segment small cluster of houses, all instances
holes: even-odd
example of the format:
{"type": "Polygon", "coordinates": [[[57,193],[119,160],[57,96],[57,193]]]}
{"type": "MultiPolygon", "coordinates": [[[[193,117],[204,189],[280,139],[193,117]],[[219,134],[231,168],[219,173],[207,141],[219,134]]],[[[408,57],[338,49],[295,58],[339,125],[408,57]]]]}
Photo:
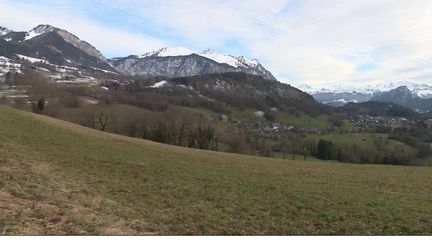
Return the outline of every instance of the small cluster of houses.
{"type": "Polygon", "coordinates": [[[355,126],[360,128],[369,129],[376,128],[377,126],[381,126],[385,125],[389,126],[393,126],[412,125],[416,123],[414,122],[416,121],[401,117],[391,117],[379,116],[375,117],[367,115],[353,115],[348,118],[351,123],[355,126]]]}
{"type": "Polygon", "coordinates": [[[261,136],[274,137],[279,137],[285,133],[288,132],[306,133],[309,134],[321,134],[322,132],[321,130],[317,128],[313,128],[299,127],[291,125],[285,125],[281,123],[276,122],[272,122],[264,123],[257,122],[252,124],[247,124],[248,129],[253,133],[261,136]]]}
{"type": "Polygon", "coordinates": [[[100,85],[109,89],[113,89],[115,90],[119,88],[120,87],[127,86],[132,84],[132,81],[126,80],[103,80],[105,81],[101,81],[100,85]]]}

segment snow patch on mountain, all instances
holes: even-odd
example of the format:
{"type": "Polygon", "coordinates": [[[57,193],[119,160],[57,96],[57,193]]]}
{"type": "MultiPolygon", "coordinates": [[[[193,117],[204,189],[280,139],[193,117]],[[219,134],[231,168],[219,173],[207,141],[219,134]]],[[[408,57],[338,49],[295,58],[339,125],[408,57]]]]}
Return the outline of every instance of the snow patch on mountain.
{"type": "Polygon", "coordinates": [[[241,65],[237,59],[229,55],[224,55],[213,51],[208,49],[202,52],[198,53],[198,55],[202,56],[217,62],[220,63],[224,63],[234,67],[237,67],[241,65]]]}
{"type": "Polygon", "coordinates": [[[25,38],[24,40],[26,41],[38,36],[44,33],[37,33],[33,31],[31,31],[27,33],[25,38]]]}
{"type": "Polygon", "coordinates": [[[254,68],[258,66],[259,64],[258,60],[255,59],[251,60],[244,57],[243,56],[237,57],[230,55],[221,54],[209,49],[205,50],[201,52],[195,52],[189,49],[181,47],[165,47],[155,51],[146,53],[140,56],[141,58],[158,57],[167,57],[184,56],[188,56],[193,54],[201,56],[212,60],[218,63],[225,64],[237,68],[243,67],[244,68],[250,67],[254,68]]]}
{"type": "Polygon", "coordinates": [[[49,62],[45,60],[37,58],[29,57],[24,55],[16,54],[16,56],[17,56],[21,59],[27,60],[28,61],[32,63],[42,63],[49,64],[49,62]]]}
{"type": "Polygon", "coordinates": [[[253,59],[251,60],[246,58],[242,56],[238,57],[236,57],[239,61],[239,62],[247,66],[252,67],[256,67],[260,64],[258,60],[257,59],[253,59]]]}
{"type": "Polygon", "coordinates": [[[259,65],[259,63],[256,59],[250,60],[242,56],[238,57],[236,57],[229,55],[221,54],[213,51],[209,49],[208,49],[204,51],[196,54],[207,58],[223,64],[224,63],[237,68],[242,67],[255,67],[259,65]]]}
{"type": "Polygon", "coordinates": [[[26,36],[24,40],[26,41],[43,34],[50,32],[57,31],[58,29],[50,25],[39,25],[30,31],[26,33],[26,36]]]}
{"type": "MultiPolygon", "coordinates": [[[[104,73],[107,73],[116,74],[118,73],[107,70],[99,68],[93,67],[89,67],[92,69],[96,71],[100,71],[104,73]]],[[[71,62],[67,60],[69,63],[71,62]]]]}
{"type": "Polygon", "coordinates": [[[18,71],[20,70],[22,65],[18,63],[15,63],[15,61],[6,57],[2,56],[0,56],[0,75],[2,75],[10,71],[18,71]]]}
{"type": "Polygon", "coordinates": [[[0,26],[0,36],[6,35],[7,34],[11,32],[12,31],[7,28],[0,26]]]}
{"type": "Polygon", "coordinates": [[[142,58],[151,57],[162,57],[181,56],[187,56],[193,54],[194,52],[186,48],[180,47],[165,47],[156,51],[150,52],[147,53],[141,56],[142,58]]]}
{"type": "Polygon", "coordinates": [[[169,83],[168,82],[164,80],[159,82],[158,82],[151,86],[149,87],[152,88],[160,88],[165,86],[169,83]]]}

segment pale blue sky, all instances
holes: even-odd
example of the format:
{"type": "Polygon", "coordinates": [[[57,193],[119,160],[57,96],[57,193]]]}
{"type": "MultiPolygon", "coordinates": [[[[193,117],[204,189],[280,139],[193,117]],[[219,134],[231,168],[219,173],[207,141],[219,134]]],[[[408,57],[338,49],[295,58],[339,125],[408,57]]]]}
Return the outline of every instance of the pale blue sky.
{"type": "Polygon", "coordinates": [[[256,58],[282,81],[297,85],[305,83],[323,86],[330,83],[361,83],[380,80],[384,81],[405,80],[428,82],[432,80],[432,0],[349,0],[238,0],[234,1],[222,0],[162,0],[156,1],[144,0],[19,0],[0,0],[0,25],[16,30],[28,30],[40,23],[46,23],[68,30],[97,47],[108,57],[142,54],[166,46],[180,46],[199,51],[209,48],[219,52],[256,58]]]}

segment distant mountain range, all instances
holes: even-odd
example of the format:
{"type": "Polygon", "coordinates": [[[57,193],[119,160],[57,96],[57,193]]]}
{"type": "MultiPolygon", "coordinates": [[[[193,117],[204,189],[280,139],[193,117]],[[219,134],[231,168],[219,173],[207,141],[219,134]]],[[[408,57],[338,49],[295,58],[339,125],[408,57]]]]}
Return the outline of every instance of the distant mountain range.
{"type": "Polygon", "coordinates": [[[427,112],[432,110],[428,105],[423,103],[428,103],[428,99],[432,98],[432,85],[425,84],[406,81],[399,81],[397,82],[387,82],[378,83],[374,85],[370,84],[368,85],[355,87],[351,86],[331,86],[326,88],[316,89],[309,85],[301,85],[297,87],[302,90],[312,95],[317,101],[331,106],[338,107],[343,106],[351,102],[354,103],[358,103],[370,101],[374,101],[391,102],[402,105],[411,109],[421,112],[427,112]],[[410,97],[411,101],[410,101],[405,97],[410,97]]]}
{"type": "MultiPolygon", "coordinates": [[[[386,91],[377,90],[372,92],[359,89],[359,91],[337,91],[309,92],[317,101],[335,107],[344,107],[349,105],[350,110],[357,107],[353,104],[359,104],[369,102],[378,102],[390,104],[395,104],[420,113],[432,113],[432,98],[430,98],[429,91],[432,87],[425,84],[415,84],[417,85],[406,86],[402,86],[386,91]]],[[[379,107],[376,105],[369,105],[368,109],[375,107],[379,107]]],[[[379,108],[383,111],[382,107],[379,108]]]]}
{"type": "Polygon", "coordinates": [[[364,83],[360,83],[356,86],[352,85],[329,85],[324,88],[317,88],[309,84],[303,84],[296,87],[310,94],[330,93],[335,94],[348,93],[359,94],[357,93],[372,95],[376,93],[384,92],[392,90],[402,86],[405,86],[420,97],[423,98],[432,98],[432,85],[431,85],[409,81],[393,81],[389,82],[381,81],[383,82],[364,83]]]}
{"type": "Polygon", "coordinates": [[[411,109],[423,113],[428,113],[432,111],[432,98],[421,98],[417,93],[413,92],[406,86],[402,86],[395,89],[385,92],[377,93],[370,101],[375,101],[391,103],[397,104],[411,109]]]}

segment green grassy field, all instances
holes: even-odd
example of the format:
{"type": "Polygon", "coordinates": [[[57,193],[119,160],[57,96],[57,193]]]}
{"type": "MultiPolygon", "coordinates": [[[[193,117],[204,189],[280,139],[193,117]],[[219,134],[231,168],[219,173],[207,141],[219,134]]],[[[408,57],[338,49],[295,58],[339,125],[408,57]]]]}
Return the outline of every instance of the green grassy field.
{"type": "Polygon", "coordinates": [[[61,121],[0,106],[0,232],[7,235],[14,234],[213,234],[432,234],[432,168],[383,166],[281,160],[196,150],[166,145],[99,132],[61,121]]]}
{"type": "Polygon", "coordinates": [[[279,111],[276,116],[276,121],[280,121],[283,122],[288,125],[298,126],[299,127],[314,128],[325,129],[329,127],[330,125],[328,121],[328,117],[323,115],[315,118],[308,116],[302,114],[302,115],[297,116],[291,115],[285,112],[279,111]]]}

